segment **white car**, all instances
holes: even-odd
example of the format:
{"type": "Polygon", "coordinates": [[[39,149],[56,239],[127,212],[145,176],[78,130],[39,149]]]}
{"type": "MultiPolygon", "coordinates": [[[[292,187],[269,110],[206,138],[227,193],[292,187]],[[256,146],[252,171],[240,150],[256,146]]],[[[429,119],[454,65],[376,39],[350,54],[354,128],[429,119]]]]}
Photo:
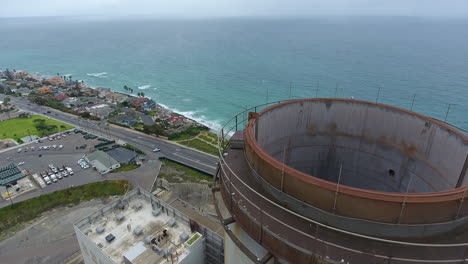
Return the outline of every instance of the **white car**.
{"type": "Polygon", "coordinates": [[[48,176],[44,176],[43,178],[46,184],[48,185],[52,183],[50,178],[48,176]]]}
{"type": "Polygon", "coordinates": [[[58,148],[56,147],[58,146],[54,144],[52,147],[54,149],[58,148]]]}
{"type": "Polygon", "coordinates": [[[62,179],[62,176],[60,172],[58,172],[55,174],[58,179],[62,179]]]}
{"type": "Polygon", "coordinates": [[[22,150],[22,148],[19,148],[17,152],[20,153],[22,150]]]}
{"type": "Polygon", "coordinates": [[[58,181],[55,175],[53,174],[51,175],[50,176],[50,177],[53,182],[57,182],[58,181]]]}
{"type": "Polygon", "coordinates": [[[159,148],[155,148],[154,150],[153,148],[153,152],[159,152],[161,150],[159,148]]]}
{"type": "Polygon", "coordinates": [[[73,171],[70,167],[66,167],[67,172],[68,170],[69,175],[73,175],[74,172],[73,171]]]}
{"type": "Polygon", "coordinates": [[[59,145],[59,149],[63,149],[63,145],[59,145]]]}
{"type": "Polygon", "coordinates": [[[25,164],[25,162],[20,162],[19,161],[18,166],[21,166],[25,164]]]}

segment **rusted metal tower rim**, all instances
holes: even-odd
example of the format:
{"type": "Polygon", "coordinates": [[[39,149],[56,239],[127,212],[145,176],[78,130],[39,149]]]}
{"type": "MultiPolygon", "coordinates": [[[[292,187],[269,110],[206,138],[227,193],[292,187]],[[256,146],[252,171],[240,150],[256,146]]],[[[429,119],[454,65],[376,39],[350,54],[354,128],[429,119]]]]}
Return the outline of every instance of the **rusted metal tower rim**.
{"type": "MultiPolygon", "coordinates": [[[[468,189],[468,185],[445,191],[425,193],[413,193],[407,194],[401,193],[377,191],[348,186],[344,185],[340,185],[339,189],[339,193],[370,199],[393,202],[402,202],[404,199],[406,203],[435,203],[462,199],[468,189]]],[[[279,161],[267,153],[258,143],[255,139],[253,128],[256,119],[251,119],[246,127],[245,140],[249,145],[257,156],[279,171],[284,170],[285,174],[298,179],[304,182],[324,188],[334,192],[337,190],[337,184],[332,182],[327,181],[302,172],[291,167],[283,164],[279,161]]],[[[443,127],[463,138],[465,142],[468,142],[468,137],[443,122],[433,119],[424,115],[400,108],[383,104],[360,100],[333,98],[313,98],[311,99],[298,99],[285,102],[271,106],[259,112],[259,116],[275,108],[294,103],[309,101],[344,101],[375,105],[377,106],[390,108],[399,111],[414,115],[443,127]]]]}

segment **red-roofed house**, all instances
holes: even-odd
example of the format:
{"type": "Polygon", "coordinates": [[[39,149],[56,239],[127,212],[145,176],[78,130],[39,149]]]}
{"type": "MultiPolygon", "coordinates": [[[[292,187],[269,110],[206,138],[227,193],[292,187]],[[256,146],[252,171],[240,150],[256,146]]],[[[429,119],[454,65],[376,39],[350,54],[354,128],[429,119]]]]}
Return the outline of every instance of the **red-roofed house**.
{"type": "Polygon", "coordinates": [[[141,106],[140,105],[148,100],[148,98],[142,97],[140,98],[136,98],[130,101],[132,102],[129,103],[135,107],[141,106]]]}
{"type": "Polygon", "coordinates": [[[60,77],[57,76],[57,77],[50,78],[45,80],[45,82],[51,85],[56,86],[62,85],[65,84],[65,80],[64,80],[60,77]]]}
{"type": "Polygon", "coordinates": [[[62,100],[63,100],[69,97],[68,95],[64,94],[56,96],[55,95],[55,99],[62,100]]]}

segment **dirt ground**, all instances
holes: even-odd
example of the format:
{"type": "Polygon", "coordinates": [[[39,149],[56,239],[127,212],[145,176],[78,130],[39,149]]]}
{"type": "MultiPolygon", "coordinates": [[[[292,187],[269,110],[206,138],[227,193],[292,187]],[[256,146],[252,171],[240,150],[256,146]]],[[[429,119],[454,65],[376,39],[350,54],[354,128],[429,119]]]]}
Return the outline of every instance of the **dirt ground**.
{"type": "Polygon", "coordinates": [[[3,139],[5,140],[0,140],[0,150],[9,148],[15,146],[19,145],[18,144],[15,140],[11,139],[3,139]]]}

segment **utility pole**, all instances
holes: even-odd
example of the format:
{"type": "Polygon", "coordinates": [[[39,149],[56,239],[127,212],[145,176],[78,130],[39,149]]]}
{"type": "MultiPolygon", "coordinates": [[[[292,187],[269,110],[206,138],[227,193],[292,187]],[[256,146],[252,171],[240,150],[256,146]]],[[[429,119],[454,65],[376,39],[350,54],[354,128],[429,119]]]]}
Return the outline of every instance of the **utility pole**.
{"type": "Polygon", "coordinates": [[[5,186],[7,191],[8,196],[12,207],[13,206],[12,197],[11,199],[10,193],[8,188],[12,186],[10,184],[6,184],[5,186]]]}

